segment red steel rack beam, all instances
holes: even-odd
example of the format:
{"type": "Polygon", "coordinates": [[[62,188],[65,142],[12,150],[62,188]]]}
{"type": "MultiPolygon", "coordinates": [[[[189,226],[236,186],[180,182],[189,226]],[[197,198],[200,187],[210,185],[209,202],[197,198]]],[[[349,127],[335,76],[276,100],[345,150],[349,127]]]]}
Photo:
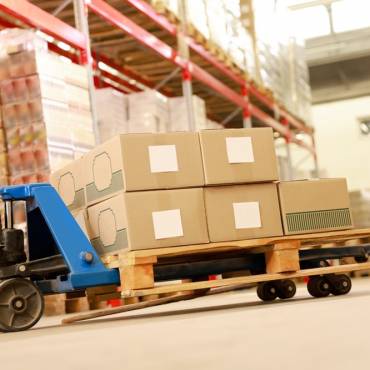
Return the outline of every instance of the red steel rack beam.
{"type": "Polygon", "coordinates": [[[187,69],[194,78],[202,82],[238,106],[245,107],[247,104],[241,96],[195,64],[187,61],[180,57],[178,53],[168,45],[163,42],[142,28],[118,11],[102,0],[91,0],[88,4],[90,9],[111,24],[116,26],[145,46],[151,49],[165,59],[183,69],[187,69]]]}
{"type": "MultiPolygon", "coordinates": [[[[241,96],[197,65],[180,57],[175,50],[136,24],[102,0],[89,0],[88,4],[89,8],[106,20],[130,35],[138,41],[161,56],[184,70],[189,71],[192,76],[223,96],[244,109],[250,109],[251,114],[272,127],[281,134],[285,136],[290,136],[289,128],[282,125],[277,121],[256,107],[250,104],[241,96]]],[[[36,28],[70,45],[84,53],[86,49],[86,40],[83,34],[74,28],[25,0],[0,0],[0,10],[22,21],[29,26],[36,28]]],[[[148,86],[147,81],[128,69],[120,66],[105,56],[95,54],[96,58],[126,75],[148,86]]],[[[64,51],[54,44],[50,44],[51,49],[76,61],[77,55],[64,51]]],[[[128,84],[132,88],[130,83],[102,70],[102,75],[122,85],[128,84]]],[[[261,94],[255,89],[251,89],[253,93],[260,94],[261,99],[266,105],[271,104],[271,108],[275,108],[275,103],[261,94]]],[[[294,127],[300,123],[288,113],[281,111],[294,127]]],[[[208,59],[213,60],[212,64],[222,66],[219,61],[204,49],[204,53],[208,59]]],[[[310,146],[293,137],[292,141],[314,152],[310,146]]],[[[160,23],[174,32],[167,20],[163,18],[160,23]]],[[[15,26],[3,19],[0,23],[10,27],[15,26]]],[[[129,0],[136,3],[137,7],[143,4],[140,0],[129,0]]],[[[238,76],[239,83],[243,82],[242,87],[246,84],[245,80],[238,76]]],[[[188,37],[188,42],[197,44],[192,39],[188,37]]],[[[225,66],[231,74],[230,76],[237,76],[225,66]]],[[[148,11],[149,4],[142,9],[148,11]]],[[[104,82],[105,87],[110,83],[104,82]]]]}
{"type": "Polygon", "coordinates": [[[86,39],[84,35],[76,29],[36,6],[26,0],[0,0],[0,11],[12,16],[20,20],[29,26],[36,28],[74,47],[83,53],[86,49],[86,39]]]}
{"type": "MultiPolygon", "coordinates": [[[[142,0],[125,0],[127,3],[145,15],[154,22],[165,30],[171,35],[175,36],[181,31],[174,25],[163,16],[157,13],[150,4],[147,3],[142,0]]],[[[185,39],[190,48],[197,52],[204,59],[215,67],[222,72],[231,79],[242,86],[246,81],[240,76],[239,76],[229,69],[225,64],[220,61],[201,45],[197,43],[194,39],[186,35],[185,39]]]]}
{"type": "MultiPolygon", "coordinates": [[[[235,73],[227,67],[224,63],[220,61],[202,46],[196,42],[193,38],[187,35],[185,39],[191,49],[197,52],[201,56],[225,75],[243,87],[248,82],[242,77],[235,73]]],[[[175,36],[178,31],[175,25],[174,25],[163,16],[157,13],[150,4],[147,3],[142,0],[124,0],[130,5],[139,11],[172,35],[175,36]]],[[[294,117],[284,109],[277,106],[273,100],[266,96],[253,86],[249,86],[249,92],[253,95],[268,108],[273,111],[277,110],[280,115],[281,116],[288,119],[291,125],[304,132],[311,134],[314,130],[312,128],[307,126],[300,120],[294,117]]]]}

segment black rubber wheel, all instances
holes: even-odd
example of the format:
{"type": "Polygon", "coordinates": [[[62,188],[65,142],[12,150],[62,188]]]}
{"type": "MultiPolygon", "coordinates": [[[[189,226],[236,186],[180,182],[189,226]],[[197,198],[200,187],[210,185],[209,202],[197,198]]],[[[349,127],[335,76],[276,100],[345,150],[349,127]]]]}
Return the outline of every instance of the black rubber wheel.
{"type": "Polygon", "coordinates": [[[278,283],[277,284],[277,294],[278,298],[283,299],[288,299],[294,297],[294,296],[296,293],[296,285],[293,280],[288,279],[287,280],[283,280],[278,283]]]}
{"type": "Polygon", "coordinates": [[[330,294],[331,290],[331,287],[329,283],[324,277],[318,276],[312,276],[314,277],[310,277],[307,286],[308,291],[310,295],[317,298],[326,297],[330,294]]]}
{"type": "Polygon", "coordinates": [[[272,301],[276,299],[277,297],[277,289],[274,283],[270,282],[265,282],[267,283],[259,283],[258,287],[257,288],[257,294],[260,299],[264,301],[272,301]]]}
{"type": "Polygon", "coordinates": [[[30,281],[22,278],[13,278],[0,282],[0,331],[5,332],[15,332],[29,329],[37,323],[43,314],[44,308],[44,299],[38,288],[30,281]]]}
{"type": "Polygon", "coordinates": [[[336,296],[340,295],[344,295],[349,293],[351,289],[352,285],[351,280],[347,275],[341,274],[339,275],[335,275],[331,280],[331,293],[336,296]]]}

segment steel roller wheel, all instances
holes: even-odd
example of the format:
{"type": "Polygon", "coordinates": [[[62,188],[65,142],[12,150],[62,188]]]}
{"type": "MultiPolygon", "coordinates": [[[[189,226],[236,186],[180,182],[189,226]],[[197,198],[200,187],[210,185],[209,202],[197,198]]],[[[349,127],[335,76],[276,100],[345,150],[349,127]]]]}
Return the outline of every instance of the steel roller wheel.
{"type": "Polygon", "coordinates": [[[307,286],[308,291],[310,295],[317,298],[326,297],[330,294],[331,290],[331,287],[329,283],[324,277],[320,276],[313,276],[309,278],[309,280],[307,286]]]}
{"type": "Polygon", "coordinates": [[[351,280],[347,275],[341,274],[332,278],[332,282],[331,293],[336,296],[340,295],[344,295],[348,293],[351,289],[352,285],[351,280]]]}
{"type": "Polygon", "coordinates": [[[264,301],[272,301],[276,299],[277,297],[277,290],[275,284],[272,282],[267,282],[263,283],[259,283],[257,289],[257,294],[260,299],[264,301]]]}
{"type": "Polygon", "coordinates": [[[7,332],[15,332],[29,329],[37,323],[43,314],[44,306],[44,302],[43,297],[39,290],[31,281],[20,278],[14,278],[0,282],[0,331],[7,332]]]}
{"type": "Polygon", "coordinates": [[[294,297],[294,296],[296,293],[296,286],[293,280],[287,279],[288,280],[283,280],[278,283],[277,286],[277,296],[281,299],[288,299],[294,297]]]}

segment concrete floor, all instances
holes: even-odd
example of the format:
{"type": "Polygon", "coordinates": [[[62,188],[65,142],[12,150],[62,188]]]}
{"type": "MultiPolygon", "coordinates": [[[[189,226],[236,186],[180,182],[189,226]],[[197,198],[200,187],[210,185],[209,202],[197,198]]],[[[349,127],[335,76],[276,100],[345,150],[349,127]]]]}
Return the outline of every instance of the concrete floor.
{"type": "Polygon", "coordinates": [[[201,298],[119,315],[113,317],[67,326],[60,326],[60,317],[43,319],[37,327],[27,332],[11,334],[0,334],[0,369],[5,370],[62,370],[106,369],[114,370],[149,369],[153,370],[224,369],[251,369],[318,370],[369,369],[370,303],[370,279],[354,280],[352,292],[348,296],[313,299],[308,296],[305,287],[300,287],[294,300],[284,302],[278,301],[268,304],[257,302],[254,290],[246,290],[201,298]]]}

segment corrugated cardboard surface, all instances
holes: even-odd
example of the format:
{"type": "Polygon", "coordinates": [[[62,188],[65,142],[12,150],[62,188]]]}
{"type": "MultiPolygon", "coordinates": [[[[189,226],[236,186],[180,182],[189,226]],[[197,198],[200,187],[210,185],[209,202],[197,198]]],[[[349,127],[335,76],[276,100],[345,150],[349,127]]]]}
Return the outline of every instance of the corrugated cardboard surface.
{"type": "Polygon", "coordinates": [[[50,182],[52,186],[56,189],[66,205],[72,211],[78,210],[84,208],[86,204],[85,191],[85,168],[84,163],[82,158],[81,158],[72,162],[66,166],[50,175],[50,182]]]}
{"type": "Polygon", "coordinates": [[[85,161],[87,170],[86,183],[87,200],[89,204],[97,203],[121,191],[135,191],[157,189],[181,188],[203,186],[204,180],[200,148],[198,135],[194,133],[184,133],[152,134],[128,134],[118,136],[102,144],[86,155],[85,161]],[[150,160],[152,151],[157,155],[157,161],[150,160]],[[176,166],[172,165],[175,160],[176,166]]]}
{"type": "Polygon", "coordinates": [[[212,242],[235,240],[274,236],[279,236],[283,235],[280,215],[277,188],[276,184],[272,183],[265,183],[261,184],[255,184],[228,186],[213,187],[205,188],[205,201],[209,235],[212,242]],[[243,220],[239,220],[239,227],[237,224],[237,220],[235,216],[235,204],[253,204],[258,203],[261,227],[243,227],[243,220]]]}
{"type": "Polygon", "coordinates": [[[336,179],[323,179],[279,182],[278,184],[280,203],[285,234],[295,234],[311,232],[316,232],[332,230],[347,229],[352,227],[349,196],[348,193],[346,179],[342,178],[336,179]],[[288,226],[289,222],[293,222],[295,226],[288,226]],[[301,229],[296,229],[301,225],[301,229]],[[289,217],[291,221],[288,221],[289,217]]]}
{"type": "Polygon", "coordinates": [[[203,189],[197,188],[187,189],[165,190],[122,193],[105,201],[88,208],[89,219],[92,232],[92,243],[100,254],[109,253],[119,249],[135,250],[203,243],[209,242],[208,236],[204,205],[203,189]],[[170,227],[169,233],[173,232],[183,234],[175,237],[164,237],[169,230],[156,230],[154,224],[155,215],[163,216],[164,228],[170,227]],[[180,230],[172,227],[173,219],[176,215],[180,217],[181,226],[180,230]]]}
{"type": "MultiPolygon", "coordinates": [[[[278,174],[277,163],[273,139],[273,131],[269,128],[253,128],[250,129],[204,130],[200,132],[200,138],[205,176],[206,185],[237,183],[248,183],[268,181],[273,181],[278,179],[278,174]],[[239,159],[232,153],[228,153],[227,138],[238,138],[250,138],[250,145],[246,145],[244,153],[246,162],[242,163],[235,163],[239,159]]],[[[239,150],[243,150],[242,146],[239,150]]],[[[243,155],[243,151],[239,154],[243,155]]]]}

